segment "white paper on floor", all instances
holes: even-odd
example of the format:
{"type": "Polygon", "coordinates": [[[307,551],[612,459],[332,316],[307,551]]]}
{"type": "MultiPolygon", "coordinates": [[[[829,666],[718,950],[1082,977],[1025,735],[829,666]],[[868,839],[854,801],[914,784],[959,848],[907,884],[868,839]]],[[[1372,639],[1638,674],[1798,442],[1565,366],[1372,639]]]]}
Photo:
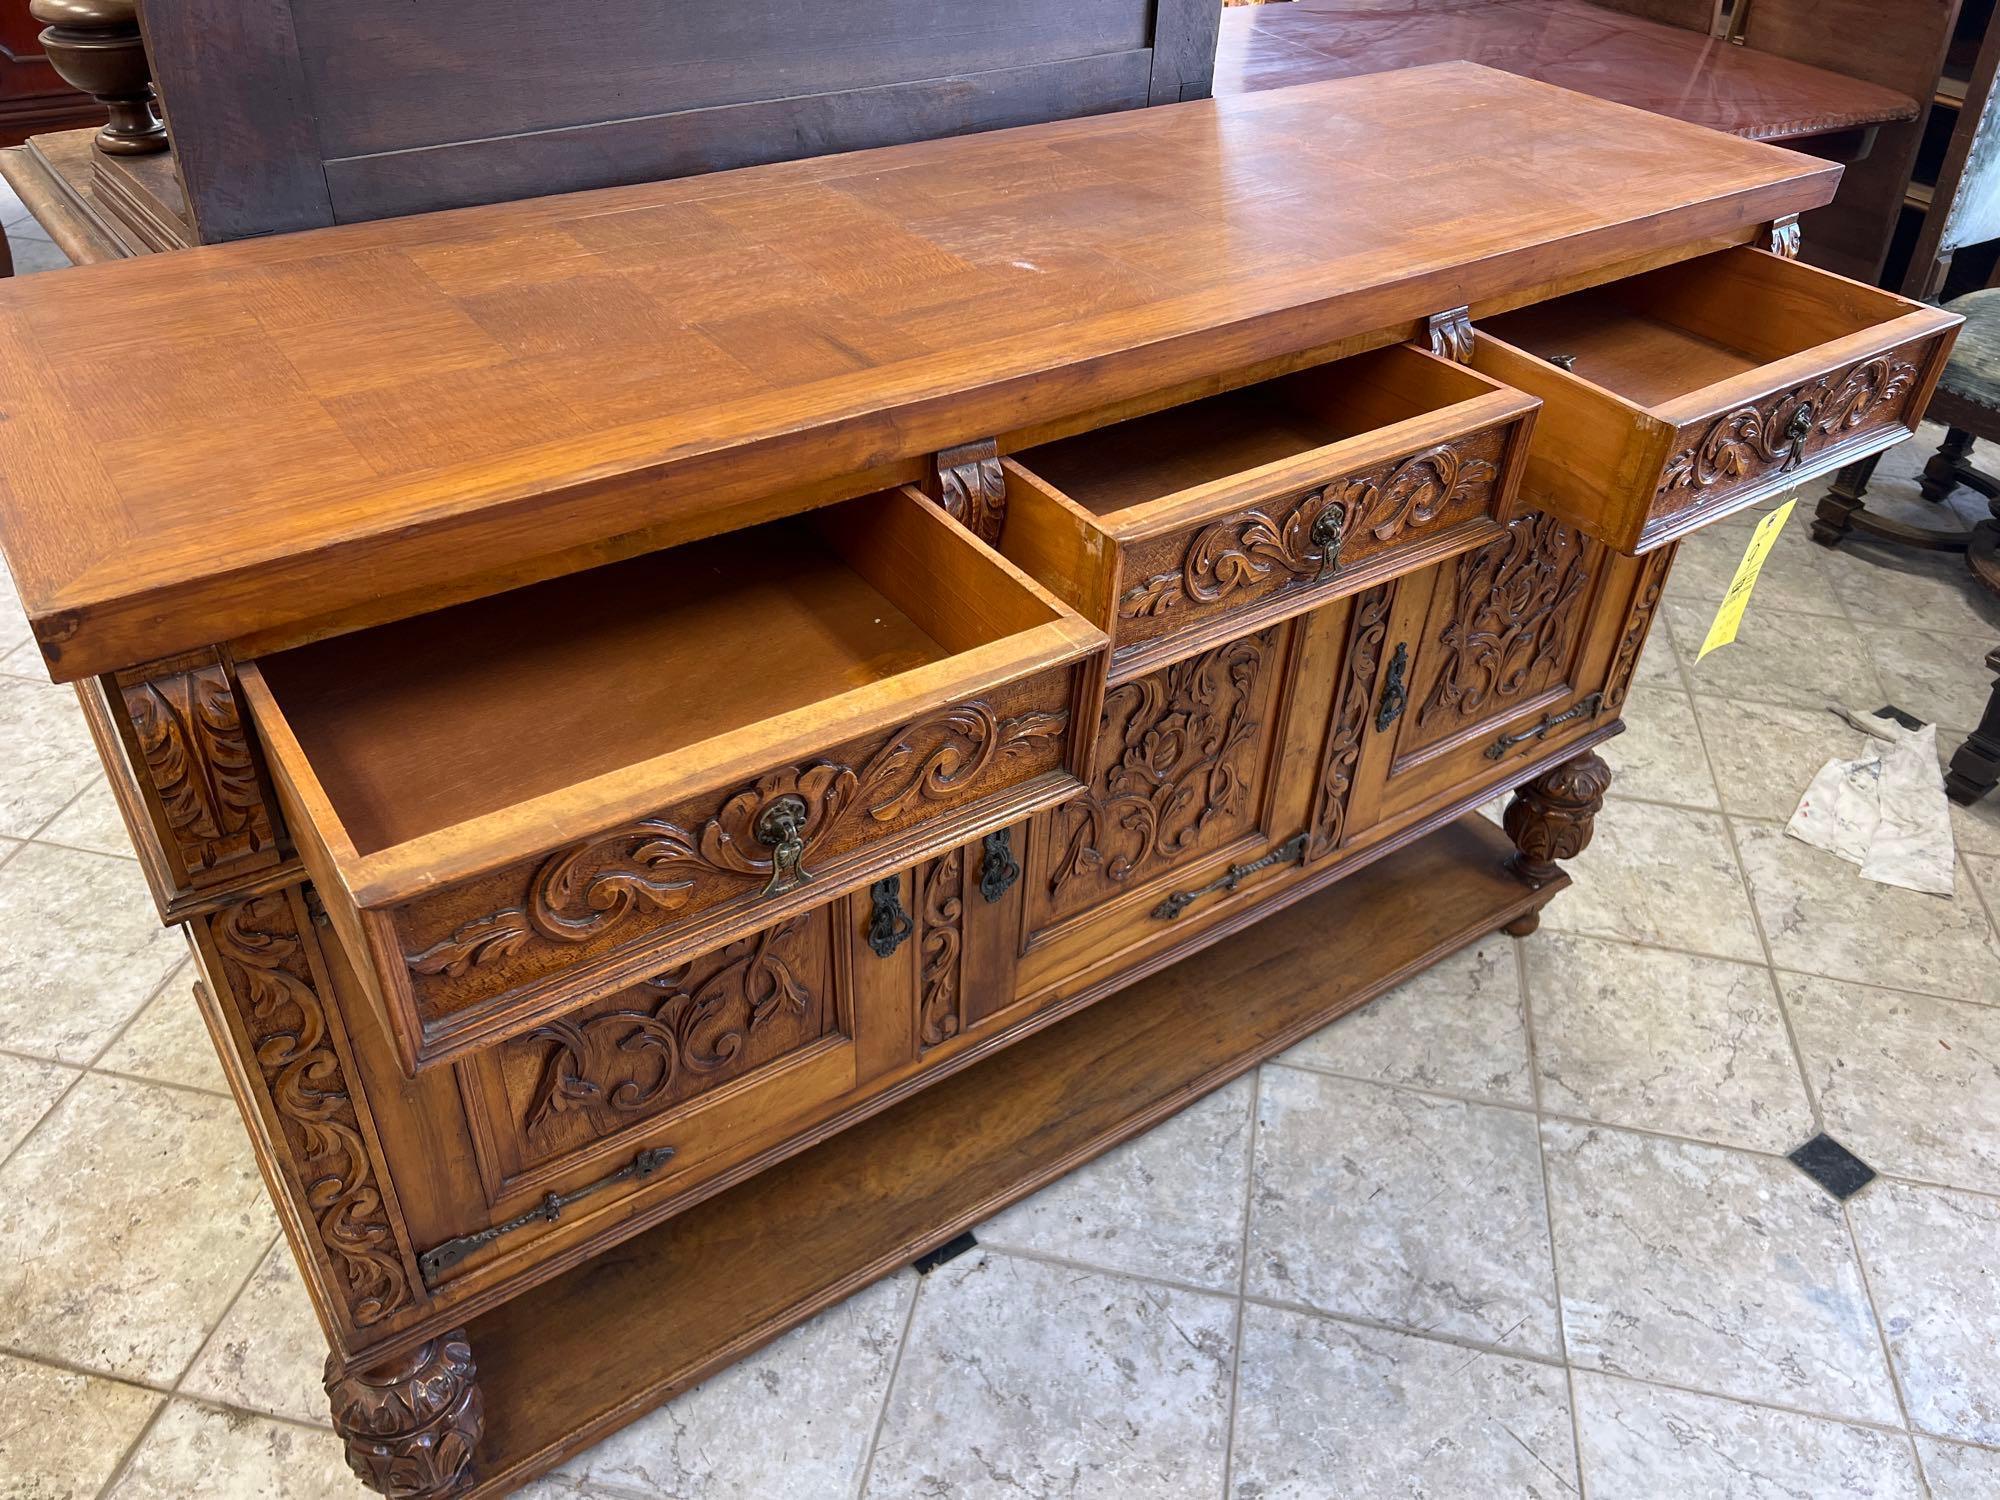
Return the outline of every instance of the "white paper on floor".
{"type": "Polygon", "coordinates": [[[1829,760],[1813,778],[1786,828],[1790,835],[1860,866],[1863,878],[1924,893],[1952,896],[1956,853],[1932,724],[1910,730],[1891,719],[1830,705],[1830,710],[1872,738],[1872,748],[1854,760],[1829,760]]]}

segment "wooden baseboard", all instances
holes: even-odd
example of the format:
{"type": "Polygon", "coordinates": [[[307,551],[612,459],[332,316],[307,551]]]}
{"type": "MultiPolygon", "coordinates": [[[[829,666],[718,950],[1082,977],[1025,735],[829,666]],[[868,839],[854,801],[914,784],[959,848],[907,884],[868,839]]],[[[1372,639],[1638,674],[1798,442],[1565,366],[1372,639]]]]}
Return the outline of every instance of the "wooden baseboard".
{"type": "Polygon", "coordinates": [[[503,1495],[833,1304],[1176,1111],[1471,941],[1537,908],[1568,883],[1565,878],[1531,891],[1502,868],[1513,847],[1496,827],[1473,813],[1223,940],[473,1320],[468,1327],[487,1414],[471,1496],[503,1495]]]}

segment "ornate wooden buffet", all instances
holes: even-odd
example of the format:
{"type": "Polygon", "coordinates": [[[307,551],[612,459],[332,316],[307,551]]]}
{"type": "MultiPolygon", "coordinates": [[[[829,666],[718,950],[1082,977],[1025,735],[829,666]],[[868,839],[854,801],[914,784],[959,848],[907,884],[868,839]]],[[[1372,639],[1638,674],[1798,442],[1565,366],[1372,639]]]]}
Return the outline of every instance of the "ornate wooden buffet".
{"type": "Polygon", "coordinates": [[[1609,775],[1593,748],[1613,733],[1681,534],[1908,434],[1948,351],[1956,319],[1797,262],[1794,218],[1832,195],[1838,167],[1461,63],[684,179],[212,246],[47,275],[0,289],[0,532],[51,676],[76,683],[164,917],[187,927],[206,1016],[331,1346],[325,1382],[355,1470],[385,1494],[500,1493],[1484,932],[1529,930],[1588,836],[1609,775]],[[1513,788],[1502,831],[1475,809],[1513,788]]]}

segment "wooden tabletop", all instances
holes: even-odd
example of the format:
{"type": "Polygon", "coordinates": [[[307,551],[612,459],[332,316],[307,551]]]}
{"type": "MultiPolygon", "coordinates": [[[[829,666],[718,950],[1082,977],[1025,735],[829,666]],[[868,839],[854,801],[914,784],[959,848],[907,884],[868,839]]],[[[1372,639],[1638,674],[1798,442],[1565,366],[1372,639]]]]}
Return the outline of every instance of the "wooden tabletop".
{"type": "Polygon", "coordinates": [[[1382,4],[1372,0],[1296,0],[1292,3],[1231,8],[1224,13],[1215,80],[1216,94],[1237,93],[1462,59],[1751,139],[1783,141],[1917,117],[1916,101],[1884,87],[1578,0],[1458,0],[1449,4],[1382,4]]]}
{"type": "Polygon", "coordinates": [[[922,454],[1375,329],[1824,204],[1839,168],[1467,64],[1454,64],[700,177],[221,245],[0,283],[0,539],[53,677],[69,679],[346,611],[414,612],[455,579],[474,592],[734,526],[867,487],[851,476],[913,474],[922,454]]]}

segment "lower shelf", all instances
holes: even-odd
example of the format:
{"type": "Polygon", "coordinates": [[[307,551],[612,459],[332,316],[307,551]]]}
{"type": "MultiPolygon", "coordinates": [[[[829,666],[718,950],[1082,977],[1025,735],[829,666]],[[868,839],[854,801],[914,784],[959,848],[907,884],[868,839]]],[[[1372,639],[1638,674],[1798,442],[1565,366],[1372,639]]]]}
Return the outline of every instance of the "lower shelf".
{"type": "Polygon", "coordinates": [[[486,1412],[472,1495],[498,1495],[520,1485],[818,1312],[1165,1117],[1472,940],[1539,907],[1565,880],[1531,891],[1502,869],[1512,846],[1492,824],[1472,814],[1167,968],[473,1321],[468,1328],[486,1412]]]}

